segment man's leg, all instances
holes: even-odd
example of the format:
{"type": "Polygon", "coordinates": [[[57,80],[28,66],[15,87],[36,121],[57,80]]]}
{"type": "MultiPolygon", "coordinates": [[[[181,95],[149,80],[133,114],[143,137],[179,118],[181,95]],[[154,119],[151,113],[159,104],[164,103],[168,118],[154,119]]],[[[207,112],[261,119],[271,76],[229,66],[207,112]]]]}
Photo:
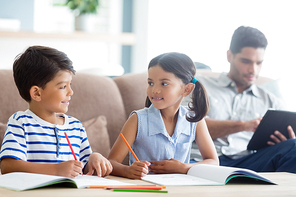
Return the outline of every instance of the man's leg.
{"type": "Polygon", "coordinates": [[[255,153],[247,156],[245,156],[239,159],[231,159],[226,156],[220,156],[219,158],[221,166],[227,166],[245,168],[253,170],[257,172],[289,172],[296,173],[296,139],[290,139],[279,143],[259,150],[255,153]]]}

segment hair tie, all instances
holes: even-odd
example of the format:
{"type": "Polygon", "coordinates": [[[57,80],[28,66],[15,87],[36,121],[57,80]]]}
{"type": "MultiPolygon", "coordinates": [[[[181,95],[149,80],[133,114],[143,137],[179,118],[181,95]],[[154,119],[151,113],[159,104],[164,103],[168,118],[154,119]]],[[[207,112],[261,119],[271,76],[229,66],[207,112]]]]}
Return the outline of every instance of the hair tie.
{"type": "Polygon", "coordinates": [[[194,84],[198,81],[196,78],[193,78],[192,81],[193,85],[194,84]]]}

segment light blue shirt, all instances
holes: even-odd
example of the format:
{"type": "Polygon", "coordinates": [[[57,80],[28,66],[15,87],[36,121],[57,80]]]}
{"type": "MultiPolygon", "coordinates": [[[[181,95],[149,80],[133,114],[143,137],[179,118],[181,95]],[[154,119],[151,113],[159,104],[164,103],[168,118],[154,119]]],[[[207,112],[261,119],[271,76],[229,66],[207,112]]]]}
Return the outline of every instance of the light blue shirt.
{"type": "MultiPolygon", "coordinates": [[[[138,128],[137,135],[135,141],[132,146],[133,150],[139,159],[140,160],[151,161],[168,160],[172,158],[176,159],[184,163],[189,163],[190,157],[191,145],[195,138],[196,123],[191,123],[186,120],[186,115],[188,111],[185,107],[181,106],[179,109],[177,123],[174,132],[172,136],[169,135],[165,127],[160,111],[152,105],[148,108],[145,108],[137,111],[131,112],[137,114],[138,118],[138,128]]],[[[135,163],[135,158],[130,154],[130,164],[135,163]]]]}

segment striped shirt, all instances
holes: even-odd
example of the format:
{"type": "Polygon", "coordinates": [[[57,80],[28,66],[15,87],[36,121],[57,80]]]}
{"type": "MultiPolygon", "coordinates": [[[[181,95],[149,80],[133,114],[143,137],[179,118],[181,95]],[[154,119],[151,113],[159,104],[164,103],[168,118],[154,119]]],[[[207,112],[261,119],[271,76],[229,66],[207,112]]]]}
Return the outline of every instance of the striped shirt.
{"type": "Polygon", "coordinates": [[[0,160],[5,157],[9,157],[30,162],[41,163],[58,163],[74,159],[66,138],[64,132],[66,132],[68,136],[76,156],[84,165],[88,162],[88,159],[92,151],[84,128],[80,121],[75,118],[61,114],[58,115],[64,118],[64,125],[60,125],[52,124],[41,119],[28,109],[29,110],[16,112],[9,119],[3,141],[0,154],[0,160]]]}

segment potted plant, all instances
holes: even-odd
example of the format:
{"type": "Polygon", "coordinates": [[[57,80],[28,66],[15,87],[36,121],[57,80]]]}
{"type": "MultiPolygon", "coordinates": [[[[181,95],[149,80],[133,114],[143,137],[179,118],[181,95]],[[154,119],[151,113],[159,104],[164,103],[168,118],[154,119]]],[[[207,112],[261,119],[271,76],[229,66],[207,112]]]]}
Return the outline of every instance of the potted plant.
{"type": "Polygon", "coordinates": [[[74,11],[75,17],[75,29],[77,30],[88,31],[92,31],[94,28],[93,16],[97,13],[97,9],[99,5],[99,0],[67,0],[66,4],[70,9],[74,11]]]}

